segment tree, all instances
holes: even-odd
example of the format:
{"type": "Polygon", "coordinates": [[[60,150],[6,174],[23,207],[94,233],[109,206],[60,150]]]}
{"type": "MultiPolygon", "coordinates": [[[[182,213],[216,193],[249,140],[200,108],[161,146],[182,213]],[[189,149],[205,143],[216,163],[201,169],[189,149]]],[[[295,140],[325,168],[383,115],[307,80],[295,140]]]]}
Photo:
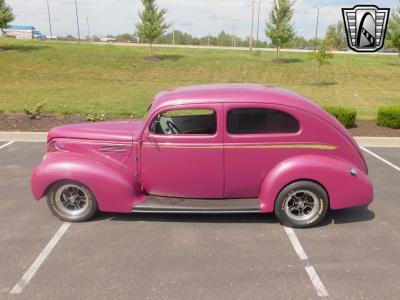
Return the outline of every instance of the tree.
{"type": "Polygon", "coordinates": [[[324,65],[329,64],[329,61],[334,58],[333,54],[328,51],[327,43],[325,40],[320,46],[317,52],[314,53],[310,53],[311,57],[310,56],[311,59],[316,61],[318,66],[318,84],[321,84],[321,67],[324,65]]]}
{"type": "Polygon", "coordinates": [[[153,57],[153,44],[156,39],[162,36],[169,27],[169,25],[165,23],[165,15],[167,11],[166,9],[160,9],[156,4],[156,0],[142,0],[142,2],[144,9],[143,11],[139,12],[139,17],[142,22],[135,25],[138,31],[140,38],[148,41],[150,45],[150,53],[153,57]]]}
{"type": "Polygon", "coordinates": [[[346,47],[346,37],[344,29],[344,25],[342,21],[340,21],[335,25],[331,25],[328,27],[326,35],[325,40],[328,46],[335,49],[341,49],[345,47],[346,47]]]}
{"type": "Polygon", "coordinates": [[[388,24],[388,27],[387,38],[390,42],[391,46],[398,49],[398,63],[400,63],[400,0],[399,2],[397,12],[395,11],[393,12],[390,20],[388,24]]]}
{"type": "Polygon", "coordinates": [[[8,24],[14,20],[14,15],[12,11],[12,8],[5,3],[5,0],[0,0],[0,30],[3,32],[4,29],[8,27],[8,24]]]}
{"type": "Polygon", "coordinates": [[[276,47],[277,52],[276,53],[278,58],[280,55],[280,48],[284,45],[291,41],[295,37],[295,33],[291,21],[294,11],[293,7],[294,3],[289,0],[274,0],[274,3],[269,15],[269,22],[266,23],[266,28],[265,32],[267,37],[271,40],[272,44],[276,47]]]}

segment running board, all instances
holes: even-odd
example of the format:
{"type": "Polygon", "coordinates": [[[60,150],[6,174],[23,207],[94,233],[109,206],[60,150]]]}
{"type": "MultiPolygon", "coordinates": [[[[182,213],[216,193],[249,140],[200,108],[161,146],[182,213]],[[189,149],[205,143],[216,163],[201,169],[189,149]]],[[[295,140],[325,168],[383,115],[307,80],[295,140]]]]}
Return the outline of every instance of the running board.
{"type": "Polygon", "coordinates": [[[258,198],[236,199],[200,199],[178,198],[155,196],[145,196],[145,200],[141,203],[132,207],[132,212],[149,213],[206,213],[204,214],[213,213],[260,213],[260,204],[258,198]]]}

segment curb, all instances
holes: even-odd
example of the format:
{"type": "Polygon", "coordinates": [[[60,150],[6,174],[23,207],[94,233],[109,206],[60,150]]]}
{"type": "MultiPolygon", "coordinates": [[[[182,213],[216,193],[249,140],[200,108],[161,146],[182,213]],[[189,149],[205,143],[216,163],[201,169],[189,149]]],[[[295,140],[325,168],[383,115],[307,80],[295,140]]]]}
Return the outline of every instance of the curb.
{"type": "Polygon", "coordinates": [[[0,141],[5,141],[26,142],[46,142],[47,140],[47,132],[22,132],[0,131],[0,141]]]}
{"type": "Polygon", "coordinates": [[[374,148],[374,147],[391,148],[400,148],[400,137],[355,137],[355,138],[357,142],[360,146],[374,148]]]}
{"type": "MultiPolygon", "coordinates": [[[[47,132],[16,132],[0,131],[0,141],[30,142],[47,142],[47,132]]],[[[365,147],[369,147],[396,148],[400,148],[400,137],[354,137],[359,145],[365,147]]]]}

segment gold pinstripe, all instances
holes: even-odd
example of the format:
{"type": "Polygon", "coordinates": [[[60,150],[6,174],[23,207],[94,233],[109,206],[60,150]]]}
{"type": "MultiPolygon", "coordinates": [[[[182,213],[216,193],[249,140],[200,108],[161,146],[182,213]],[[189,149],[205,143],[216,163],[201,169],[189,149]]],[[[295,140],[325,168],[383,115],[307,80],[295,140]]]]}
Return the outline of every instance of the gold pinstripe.
{"type": "Polygon", "coordinates": [[[260,145],[250,145],[234,146],[228,145],[210,146],[206,145],[202,146],[182,146],[176,145],[154,144],[146,144],[143,146],[151,148],[159,148],[182,149],[311,149],[330,150],[334,150],[338,148],[332,145],[318,144],[282,144],[260,145]]]}

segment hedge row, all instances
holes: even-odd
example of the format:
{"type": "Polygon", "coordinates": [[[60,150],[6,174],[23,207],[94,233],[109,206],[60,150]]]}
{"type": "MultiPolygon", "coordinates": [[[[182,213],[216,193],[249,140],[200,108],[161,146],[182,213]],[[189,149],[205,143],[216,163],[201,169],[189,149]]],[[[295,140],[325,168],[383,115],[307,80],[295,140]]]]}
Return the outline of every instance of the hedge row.
{"type": "Polygon", "coordinates": [[[377,116],[377,123],[378,125],[395,129],[400,129],[400,105],[392,105],[390,106],[384,106],[379,108],[377,116]]]}
{"type": "Polygon", "coordinates": [[[328,105],[330,106],[325,106],[324,109],[333,116],[346,128],[351,128],[355,126],[356,116],[357,118],[357,113],[356,109],[347,107],[328,105]]]}
{"type": "MultiPolygon", "coordinates": [[[[391,105],[389,106],[384,106],[379,108],[377,116],[377,125],[391,128],[396,129],[400,129],[400,105],[391,105]]],[[[355,124],[357,113],[356,109],[354,108],[338,106],[334,106],[330,105],[331,106],[325,106],[324,109],[338,120],[343,126],[347,128],[351,128],[355,126],[355,124]]]]}

